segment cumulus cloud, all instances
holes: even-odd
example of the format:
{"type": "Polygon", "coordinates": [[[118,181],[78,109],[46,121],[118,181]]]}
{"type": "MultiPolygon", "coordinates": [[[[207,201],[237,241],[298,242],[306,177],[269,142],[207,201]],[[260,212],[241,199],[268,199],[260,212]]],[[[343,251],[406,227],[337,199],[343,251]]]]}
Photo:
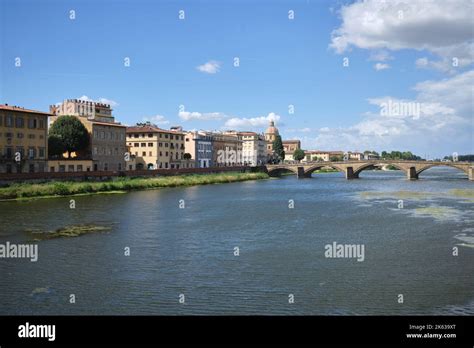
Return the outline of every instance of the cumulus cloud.
{"type": "Polygon", "coordinates": [[[388,69],[390,68],[390,65],[385,63],[377,63],[374,65],[374,69],[377,71],[388,69]]]}
{"type": "Polygon", "coordinates": [[[149,122],[153,124],[160,125],[165,125],[170,123],[166,118],[165,116],[159,115],[154,115],[156,116],[147,117],[143,117],[143,121],[145,122],[149,122]]]}
{"type": "Polygon", "coordinates": [[[281,117],[275,113],[271,112],[267,116],[263,116],[251,118],[239,118],[235,117],[228,119],[225,123],[225,127],[236,129],[246,129],[259,128],[268,126],[270,121],[275,121],[275,122],[279,121],[281,117]]]}
{"type": "Polygon", "coordinates": [[[472,14],[474,10],[474,3],[470,0],[449,1],[443,0],[421,1],[395,0],[388,1],[372,0],[366,0],[353,3],[342,7],[340,11],[342,22],[341,26],[332,32],[332,38],[330,46],[338,53],[342,53],[354,47],[372,50],[398,50],[405,49],[426,50],[439,57],[437,61],[429,62],[427,58],[418,62],[417,66],[422,65],[446,71],[453,70],[453,57],[457,60],[456,64],[460,67],[468,66],[474,62],[474,50],[472,28],[472,14]]]}
{"type": "Polygon", "coordinates": [[[198,71],[209,74],[215,74],[219,72],[220,70],[221,65],[220,62],[214,60],[210,60],[212,61],[209,61],[204,64],[200,65],[196,67],[198,71]]]}
{"type": "Polygon", "coordinates": [[[178,115],[182,120],[186,121],[197,120],[201,121],[220,120],[227,117],[226,116],[226,115],[222,113],[218,112],[204,113],[199,112],[195,112],[181,111],[178,115]]]}
{"type": "Polygon", "coordinates": [[[414,151],[420,154],[445,155],[455,151],[459,153],[471,153],[473,149],[473,124],[472,85],[474,85],[474,71],[469,71],[438,81],[425,81],[417,84],[412,88],[417,94],[413,100],[399,99],[388,96],[368,99],[369,104],[376,107],[376,111],[367,112],[363,120],[345,128],[321,128],[312,143],[313,146],[330,150],[342,148],[346,150],[361,149],[389,150],[402,149],[414,151]],[[405,114],[398,112],[381,113],[382,107],[390,101],[394,106],[398,103],[412,103],[420,106],[419,115],[405,114]],[[433,153],[441,148],[447,153],[433,153]]]}

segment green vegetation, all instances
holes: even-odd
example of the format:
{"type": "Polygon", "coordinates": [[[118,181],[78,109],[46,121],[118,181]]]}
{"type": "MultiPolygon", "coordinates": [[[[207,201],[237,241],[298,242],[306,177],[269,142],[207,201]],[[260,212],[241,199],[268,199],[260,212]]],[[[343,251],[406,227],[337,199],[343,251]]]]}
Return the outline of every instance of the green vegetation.
{"type": "Polygon", "coordinates": [[[72,237],[76,237],[80,236],[84,234],[92,233],[107,232],[111,230],[111,226],[101,226],[89,224],[87,225],[73,225],[60,228],[54,231],[42,231],[30,230],[26,231],[35,240],[44,240],[57,238],[72,237]]]}
{"type": "Polygon", "coordinates": [[[96,182],[50,182],[38,184],[23,183],[19,184],[13,184],[7,187],[0,188],[0,200],[7,200],[48,196],[49,197],[114,192],[123,192],[127,191],[171,187],[200,185],[211,184],[236,182],[250,180],[265,179],[269,176],[265,173],[239,173],[232,172],[228,173],[211,174],[193,175],[186,175],[162,177],[144,178],[119,178],[110,181],[96,182]]]}
{"type": "Polygon", "coordinates": [[[48,140],[49,148],[49,156],[58,156],[65,152],[68,152],[68,157],[70,157],[71,152],[80,152],[86,150],[89,144],[89,133],[79,119],[73,116],[59,116],[50,128],[48,140]]]}
{"type": "Polygon", "coordinates": [[[405,152],[396,151],[392,151],[389,153],[385,151],[382,151],[381,156],[382,159],[391,160],[422,160],[422,158],[413,154],[409,151],[405,152]]]}
{"type": "Polygon", "coordinates": [[[276,158],[275,158],[277,162],[279,162],[284,161],[285,157],[285,152],[283,147],[282,140],[280,135],[276,135],[275,139],[273,142],[273,151],[276,158]]]}
{"type": "Polygon", "coordinates": [[[461,161],[474,161],[474,154],[468,154],[464,155],[458,155],[456,160],[455,158],[454,160],[453,156],[446,156],[445,155],[444,160],[454,161],[452,160],[461,161]]]}
{"type": "Polygon", "coordinates": [[[300,149],[296,149],[293,154],[293,156],[294,160],[299,161],[301,161],[305,156],[304,150],[300,149]]]}

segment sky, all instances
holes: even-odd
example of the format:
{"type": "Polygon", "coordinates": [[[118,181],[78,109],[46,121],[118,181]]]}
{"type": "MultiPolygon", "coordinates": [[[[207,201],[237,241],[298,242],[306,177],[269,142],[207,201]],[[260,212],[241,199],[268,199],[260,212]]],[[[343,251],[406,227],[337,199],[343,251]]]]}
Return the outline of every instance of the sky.
{"type": "Polygon", "coordinates": [[[111,103],[116,120],[130,126],[137,122],[150,121],[163,128],[180,125],[187,130],[246,130],[262,132],[273,119],[284,139],[301,139],[303,149],[358,151],[409,151],[429,159],[446,155],[474,153],[474,118],[473,114],[474,58],[474,3],[470,0],[385,0],[350,1],[282,0],[195,0],[191,1],[97,0],[0,0],[0,102],[48,112],[50,105],[72,97],[111,103]]]}

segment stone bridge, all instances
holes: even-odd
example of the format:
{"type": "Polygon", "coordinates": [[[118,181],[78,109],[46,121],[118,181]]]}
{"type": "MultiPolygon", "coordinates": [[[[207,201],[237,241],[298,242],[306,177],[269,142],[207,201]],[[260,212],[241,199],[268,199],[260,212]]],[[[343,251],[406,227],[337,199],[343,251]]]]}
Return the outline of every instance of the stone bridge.
{"type": "Polygon", "coordinates": [[[284,172],[293,172],[299,178],[305,178],[310,177],[313,172],[324,167],[329,167],[344,173],[347,179],[356,179],[362,171],[384,166],[391,165],[406,173],[408,179],[417,179],[422,172],[434,166],[445,166],[457,168],[467,174],[469,180],[474,180],[474,163],[470,162],[448,162],[426,161],[411,161],[389,160],[362,160],[360,161],[326,162],[311,162],[291,164],[268,164],[264,166],[267,173],[271,176],[277,176],[284,172]]]}

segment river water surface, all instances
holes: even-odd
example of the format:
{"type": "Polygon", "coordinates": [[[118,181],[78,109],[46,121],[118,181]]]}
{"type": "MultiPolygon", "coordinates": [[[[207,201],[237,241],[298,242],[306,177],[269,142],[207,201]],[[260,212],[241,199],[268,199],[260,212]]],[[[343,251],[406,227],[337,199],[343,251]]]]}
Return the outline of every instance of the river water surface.
{"type": "Polygon", "coordinates": [[[109,227],[110,231],[71,238],[60,238],[38,241],[39,257],[37,263],[24,259],[0,259],[0,314],[157,314],[162,315],[201,314],[336,314],[474,314],[474,184],[461,172],[448,168],[433,168],[421,174],[419,181],[408,181],[401,172],[363,172],[360,179],[347,181],[340,173],[314,174],[313,178],[299,180],[292,176],[275,179],[237,183],[75,197],[76,209],[70,209],[70,197],[17,202],[0,202],[0,243],[25,243],[32,240],[28,230],[52,231],[66,226],[88,224],[109,227]],[[362,263],[350,258],[331,259],[325,257],[325,245],[333,243],[364,244],[365,258],[362,263]],[[69,303],[71,293],[75,295],[76,303],[69,303]],[[130,248],[130,256],[124,256],[126,247],[130,248]],[[289,303],[289,294],[294,295],[294,303],[289,303]],[[180,294],[184,294],[184,303],[179,302],[180,294]],[[452,256],[455,246],[459,255],[452,256]],[[403,295],[403,303],[399,303],[399,295],[403,295]]]}

